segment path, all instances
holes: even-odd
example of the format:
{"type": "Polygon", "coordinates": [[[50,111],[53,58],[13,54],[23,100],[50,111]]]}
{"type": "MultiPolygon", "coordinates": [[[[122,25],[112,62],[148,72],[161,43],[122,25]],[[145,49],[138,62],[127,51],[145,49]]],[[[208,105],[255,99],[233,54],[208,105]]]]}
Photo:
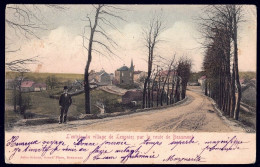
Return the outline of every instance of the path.
{"type": "Polygon", "coordinates": [[[241,132],[245,131],[241,128],[229,123],[221,118],[219,116],[214,108],[211,100],[205,96],[197,92],[187,91],[188,99],[186,102],[180,105],[173,107],[157,110],[153,110],[144,112],[136,113],[129,115],[92,120],[88,120],[72,121],[65,125],[53,124],[49,124],[37,126],[23,127],[15,127],[13,131],[36,131],[40,132],[63,131],[120,131],[157,132],[241,132]]]}

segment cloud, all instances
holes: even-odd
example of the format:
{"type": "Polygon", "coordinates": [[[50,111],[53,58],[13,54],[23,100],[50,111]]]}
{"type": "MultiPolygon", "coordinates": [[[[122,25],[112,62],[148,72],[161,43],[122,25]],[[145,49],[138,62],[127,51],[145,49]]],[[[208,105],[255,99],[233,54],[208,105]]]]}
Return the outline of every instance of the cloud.
{"type": "MultiPolygon", "coordinates": [[[[132,58],[133,58],[136,70],[147,70],[147,64],[145,60],[147,59],[147,51],[142,34],[142,29],[145,25],[144,22],[148,20],[151,7],[155,9],[163,7],[166,15],[169,16],[168,21],[168,27],[161,35],[161,39],[165,41],[160,43],[155,50],[155,54],[170,59],[176,52],[178,58],[183,55],[187,55],[193,59],[193,70],[197,71],[201,70],[203,55],[202,49],[199,49],[200,45],[196,41],[197,32],[190,16],[198,14],[199,9],[192,6],[147,6],[137,5],[135,11],[127,15],[131,21],[118,24],[119,32],[116,30],[106,29],[109,35],[118,43],[119,47],[113,50],[120,58],[114,56],[110,56],[104,51],[105,57],[93,51],[93,57],[90,68],[96,70],[103,68],[108,72],[112,72],[124,64],[129,66],[132,58]]],[[[36,70],[38,64],[42,64],[41,72],[83,73],[86,64],[87,56],[87,50],[82,47],[82,38],[80,34],[85,23],[76,18],[82,18],[82,14],[85,7],[80,10],[76,6],[71,13],[64,15],[58,15],[63,18],[55,17],[51,19],[56,22],[57,28],[45,33],[40,39],[33,39],[29,41],[23,41],[22,47],[20,52],[7,54],[8,60],[15,59],[20,57],[25,58],[32,57],[38,55],[41,57],[40,62],[35,65],[31,65],[32,72],[36,70]]],[[[256,15],[256,8],[250,10],[246,10],[251,20],[245,24],[241,26],[239,42],[239,68],[242,70],[256,70],[256,20],[254,19],[256,15]]],[[[95,49],[102,51],[105,49],[94,43],[95,49]]],[[[96,33],[94,37],[104,42],[106,41],[96,33]]]]}
{"type": "MultiPolygon", "coordinates": [[[[27,42],[23,44],[19,53],[24,58],[33,57],[38,55],[40,57],[39,60],[42,65],[41,71],[46,72],[69,73],[82,73],[85,65],[84,54],[82,46],[82,38],[79,36],[74,36],[64,27],[59,27],[51,31],[48,36],[42,37],[42,39],[35,39],[27,42]]],[[[32,72],[37,68],[37,64],[33,65],[30,65],[32,72]]]]}

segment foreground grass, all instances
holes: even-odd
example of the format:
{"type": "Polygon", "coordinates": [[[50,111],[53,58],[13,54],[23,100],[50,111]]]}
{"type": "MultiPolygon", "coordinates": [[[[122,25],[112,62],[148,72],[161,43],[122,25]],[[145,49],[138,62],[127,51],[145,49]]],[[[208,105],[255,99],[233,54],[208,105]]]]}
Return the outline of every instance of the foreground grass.
{"type": "MultiPolygon", "coordinates": [[[[96,102],[99,101],[105,103],[107,105],[113,105],[117,103],[121,102],[121,96],[116,95],[106,92],[102,90],[98,90],[96,89],[91,91],[91,112],[92,114],[96,114],[99,113],[99,109],[95,106],[96,102]]],[[[77,110],[81,111],[85,111],[85,95],[84,93],[76,96],[74,96],[72,97],[73,103],[77,108],[77,110]]]]}
{"type": "MultiPolygon", "coordinates": [[[[52,91],[58,92],[62,91],[60,90],[62,89],[56,89],[54,90],[41,92],[37,92],[23,93],[23,95],[28,96],[29,96],[31,100],[30,105],[31,103],[31,107],[26,111],[27,115],[29,113],[34,116],[31,118],[42,117],[58,118],[60,114],[60,110],[58,102],[58,100],[56,99],[49,98],[49,95],[54,92],[52,91]]],[[[101,101],[108,102],[108,105],[112,106],[117,103],[121,102],[121,96],[116,95],[105,92],[101,90],[92,90],[91,93],[91,114],[95,114],[99,113],[99,109],[95,106],[96,102],[97,101],[101,101]]],[[[7,106],[5,110],[5,123],[7,127],[9,123],[13,123],[23,118],[17,113],[13,111],[12,100],[12,90],[6,90],[5,93],[5,105],[7,106]]],[[[85,100],[84,93],[79,95],[75,96],[72,97],[72,104],[69,109],[68,114],[69,117],[77,117],[81,115],[81,114],[85,114],[85,100]]]]}

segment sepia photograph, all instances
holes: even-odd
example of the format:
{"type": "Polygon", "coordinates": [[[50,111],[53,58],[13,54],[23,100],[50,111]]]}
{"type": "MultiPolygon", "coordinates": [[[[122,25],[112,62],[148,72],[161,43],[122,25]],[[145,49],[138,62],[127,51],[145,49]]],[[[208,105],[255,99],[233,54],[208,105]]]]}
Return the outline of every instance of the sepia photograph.
{"type": "Polygon", "coordinates": [[[7,4],[5,11],[5,113],[4,123],[5,131],[5,154],[6,163],[20,163],[24,164],[47,163],[66,164],[73,163],[111,163],[115,164],[126,163],[138,164],[143,163],[226,163],[254,163],[256,154],[256,82],[257,52],[256,39],[257,15],[256,6],[231,4],[221,5],[156,5],[68,4],[7,4]],[[239,154],[242,158],[234,158],[239,154]],[[194,150],[187,154],[187,150],[194,150]]]}

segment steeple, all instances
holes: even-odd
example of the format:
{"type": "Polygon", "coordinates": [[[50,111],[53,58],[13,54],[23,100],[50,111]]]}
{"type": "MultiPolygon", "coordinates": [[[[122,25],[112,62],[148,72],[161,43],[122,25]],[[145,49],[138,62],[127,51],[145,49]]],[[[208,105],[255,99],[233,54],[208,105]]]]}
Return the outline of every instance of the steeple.
{"type": "Polygon", "coordinates": [[[131,59],[131,64],[130,68],[133,72],[134,68],[133,63],[133,59],[131,59]]]}

